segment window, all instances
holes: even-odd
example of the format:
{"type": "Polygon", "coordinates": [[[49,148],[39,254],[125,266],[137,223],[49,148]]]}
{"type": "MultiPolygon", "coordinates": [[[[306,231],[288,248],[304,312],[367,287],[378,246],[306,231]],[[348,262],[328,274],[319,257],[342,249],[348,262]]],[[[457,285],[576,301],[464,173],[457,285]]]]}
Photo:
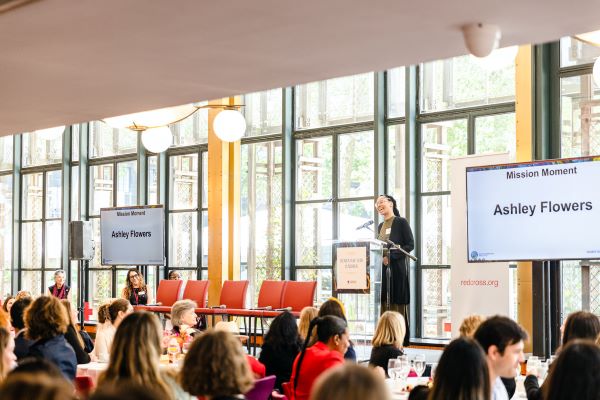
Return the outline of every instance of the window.
{"type": "Polygon", "coordinates": [[[62,159],[62,140],[63,134],[50,131],[46,132],[38,132],[26,133],[22,135],[22,155],[23,167],[27,167],[60,163],[62,159]]]}
{"type": "Polygon", "coordinates": [[[99,158],[120,155],[137,152],[137,145],[138,133],[127,129],[117,129],[113,128],[101,121],[95,121],[89,123],[90,129],[90,158],[99,158]]]}
{"type": "Polygon", "coordinates": [[[565,37],[560,40],[560,66],[565,67],[588,64],[593,63],[600,54],[600,48],[583,42],[571,37],[565,37]]]}
{"type": "MultiPolygon", "coordinates": [[[[208,109],[204,108],[205,109],[200,109],[191,116],[178,123],[170,125],[170,128],[173,134],[173,146],[186,146],[207,143],[208,139],[208,109]]],[[[207,102],[196,103],[196,106],[202,106],[207,104],[207,102]]]]}
{"type": "Polygon", "coordinates": [[[516,160],[516,140],[515,127],[516,125],[514,113],[490,115],[475,118],[475,153],[509,152],[511,161],[516,160]]]}
{"type": "Polygon", "coordinates": [[[245,136],[256,136],[274,134],[280,134],[282,131],[282,89],[275,89],[267,91],[254,93],[245,95],[243,100],[245,107],[241,110],[244,112],[247,123],[247,128],[245,136]]]}
{"type": "Polygon", "coordinates": [[[514,59],[496,60],[488,65],[470,55],[422,64],[420,84],[421,110],[425,112],[433,112],[514,101],[515,95],[515,78],[514,59]]]}
{"type": "Polygon", "coordinates": [[[405,124],[389,126],[387,130],[387,140],[386,193],[392,196],[396,199],[398,208],[401,215],[406,215],[406,151],[405,124]]]}
{"type": "Polygon", "coordinates": [[[13,194],[12,175],[0,175],[0,280],[0,290],[4,293],[11,293],[11,280],[12,250],[13,219],[12,212],[13,211],[12,204],[13,194]]]}
{"type": "Polygon", "coordinates": [[[208,258],[206,237],[207,239],[207,194],[208,190],[207,183],[208,153],[204,152],[169,156],[169,163],[169,239],[168,268],[180,270],[181,275],[194,279],[201,279],[203,274],[202,269],[206,270],[208,258]],[[202,182],[198,181],[202,175],[202,182]],[[200,233],[201,242],[198,241],[200,233]],[[203,161],[201,166],[199,160],[203,161]]]}
{"type": "Polygon", "coordinates": [[[374,78],[372,73],[333,79],[296,86],[295,95],[296,129],[312,129],[321,127],[354,123],[373,120],[374,112],[374,78]]]}
{"type": "Polygon", "coordinates": [[[400,67],[387,71],[387,117],[392,118],[405,117],[405,100],[406,92],[405,94],[406,71],[405,67],[400,67]]]}
{"type": "MultiPolygon", "coordinates": [[[[241,268],[245,273],[250,282],[251,296],[256,298],[263,280],[280,280],[282,276],[282,264],[283,208],[282,196],[283,190],[282,183],[282,142],[278,140],[249,144],[243,144],[241,148],[241,242],[241,268]]],[[[251,304],[255,303],[252,298],[251,304]]]]}
{"type": "Polygon", "coordinates": [[[21,249],[22,290],[28,290],[35,295],[43,294],[52,274],[54,270],[61,268],[62,264],[62,238],[61,217],[62,209],[61,190],[62,186],[60,169],[44,172],[24,174],[22,178],[22,202],[21,249]]]}

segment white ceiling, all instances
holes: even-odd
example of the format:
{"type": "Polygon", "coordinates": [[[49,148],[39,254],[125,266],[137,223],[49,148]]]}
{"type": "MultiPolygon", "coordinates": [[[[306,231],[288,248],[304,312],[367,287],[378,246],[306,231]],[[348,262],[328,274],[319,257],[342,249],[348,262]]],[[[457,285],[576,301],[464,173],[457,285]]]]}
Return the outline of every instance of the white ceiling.
{"type": "Polygon", "coordinates": [[[566,35],[598,29],[600,2],[579,0],[463,0],[459,1],[341,0],[248,0],[244,1],[188,0],[42,0],[0,15],[0,135],[98,119],[104,117],[273,88],[466,54],[459,26],[472,22],[485,22],[499,25],[503,32],[502,46],[549,41],[566,35]]]}

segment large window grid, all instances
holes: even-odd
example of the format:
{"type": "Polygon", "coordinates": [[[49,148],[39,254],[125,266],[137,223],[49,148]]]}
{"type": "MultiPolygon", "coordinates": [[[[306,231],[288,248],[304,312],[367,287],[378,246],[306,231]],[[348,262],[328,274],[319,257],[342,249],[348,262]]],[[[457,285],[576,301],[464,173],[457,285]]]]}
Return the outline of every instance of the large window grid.
{"type": "MultiPolygon", "coordinates": [[[[420,295],[416,305],[418,330],[417,335],[423,338],[450,338],[448,328],[451,314],[450,271],[451,218],[449,161],[451,157],[480,153],[508,151],[514,161],[516,142],[514,115],[514,65],[509,65],[498,71],[484,71],[478,74],[479,78],[474,80],[466,78],[474,72],[481,70],[481,66],[474,64],[473,60],[465,57],[452,58],[418,66],[420,80],[416,103],[420,106],[422,113],[417,112],[418,150],[417,154],[420,171],[420,179],[417,184],[416,210],[420,228],[417,238],[417,256],[419,260],[416,279],[420,295]]],[[[393,132],[397,140],[402,140],[403,129],[401,125],[388,125],[388,135],[393,132]]],[[[511,273],[511,279],[515,280],[515,274],[511,273]]]]}
{"type": "Polygon", "coordinates": [[[169,174],[167,235],[168,241],[167,273],[171,270],[176,270],[180,272],[183,279],[207,279],[208,275],[208,171],[208,160],[207,145],[189,148],[171,149],[168,155],[169,174]]]}
{"type": "MultiPolygon", "coordinates": [[[[90,263],[88,287],[88,297],[91,301],[94,308],[107,299],[113,297],[120,297],[122,288],[124,287],[126,271],[133,266],[106,266],[101,264],[100,213],[100,209],[109,207],[132,206],[138,204],[137,181],[137,155],[124,155],[90,160],[88,172],[89,190],[88,205],[89,219],[92,223],[93,233],[95,244],[95,254],[93,259],[90,263]]],[[[155,290],[153,269],[149,268],[146,275],[146,279],[150,284],[151,290],[155,290]]]]}
{"type": "Polygon", "coordinates": [[[1,293],[10,293],[12,286],[11,277],[12,279],[12,263],[13,209],[13,149],[13,138],[9,136],[0,138],[0,289],[1,293]]]}
{"type": "MultiPolygon", "coordinates": [[[[559,50],[559,60],[553,60],[553,65],[557,65],[560,95],[558,106],[560,110],[560,157],[576,157],[600,154],[600,89],[592,77],[593,63],[600,54],[600,48],[581,42],[571,37],[560,39],[559,50]]],[[[570,312],[586,309],[600,315],[600,308],[596,300],[600,297],[600,286],[598,262],[590,261],[577,262],[572,260],[561,262],[561,284],[560,303],[562,304],[561,319],[563,323],[570,312]]]]}
{"type": "Polygon", "coordinates": [[[20,289],[29,291],[34,295],[46,293],[46,288],[52,280],[53,271],[62,267],[62,219],[63,215],[61,162],[64,136],[62,132],[31,132],[20,135],[21,151],[21,160],[19,174],[21,191],[20,196],[21,203],[19,221],[19,231],[13,234],[19,236],[20,246],[17,269],[20,289]]]}

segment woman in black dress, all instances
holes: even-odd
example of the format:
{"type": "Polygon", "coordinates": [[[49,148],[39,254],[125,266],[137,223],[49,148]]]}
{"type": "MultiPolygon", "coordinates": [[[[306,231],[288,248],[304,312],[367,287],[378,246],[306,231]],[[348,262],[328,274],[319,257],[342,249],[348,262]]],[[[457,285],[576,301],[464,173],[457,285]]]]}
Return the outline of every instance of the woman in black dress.
{"type": "Polygon", "coordinates": [[[140,272],[137,269],[133,268],[127,271],[126,285],[122,292],[122,298],[128,300],[132,306],[152,304],[151,295],[140,272]]]}
{"type": "MultiPolygon", "coordinates": [[[[408,312],[410,300],[409,273],[409,267],[407,257],[401,252],[388,246],[384,251],[382,274],[381,307],[381,313],[390,310],[400,312],[403,316],[407,324],[404,346],[408,345],[409,333],[408,325],[409,317],[408,312]],[[389,272],[390,289],[388,289],[388,283],[386,277],[389,272]]],[[[381,195],[376,202],[376,210],[385,219],[378,227],[378,239],[384,241],[389,240],[400,247],[408,253],[414,249],[414,238],[408,221],[400,216],[395,199],[388,195],[381,195]]]]}

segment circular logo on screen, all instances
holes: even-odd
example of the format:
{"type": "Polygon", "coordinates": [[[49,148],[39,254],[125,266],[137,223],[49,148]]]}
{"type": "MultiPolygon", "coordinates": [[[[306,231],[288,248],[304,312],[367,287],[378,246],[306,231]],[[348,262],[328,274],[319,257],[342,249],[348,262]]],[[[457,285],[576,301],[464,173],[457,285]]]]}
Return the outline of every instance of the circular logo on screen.
{"type": "Polygon", "coordinates": [[[478,256],[478,252],[476,251],[472,251],[471,254],[471,259],[476,259],[478,256]]]}

